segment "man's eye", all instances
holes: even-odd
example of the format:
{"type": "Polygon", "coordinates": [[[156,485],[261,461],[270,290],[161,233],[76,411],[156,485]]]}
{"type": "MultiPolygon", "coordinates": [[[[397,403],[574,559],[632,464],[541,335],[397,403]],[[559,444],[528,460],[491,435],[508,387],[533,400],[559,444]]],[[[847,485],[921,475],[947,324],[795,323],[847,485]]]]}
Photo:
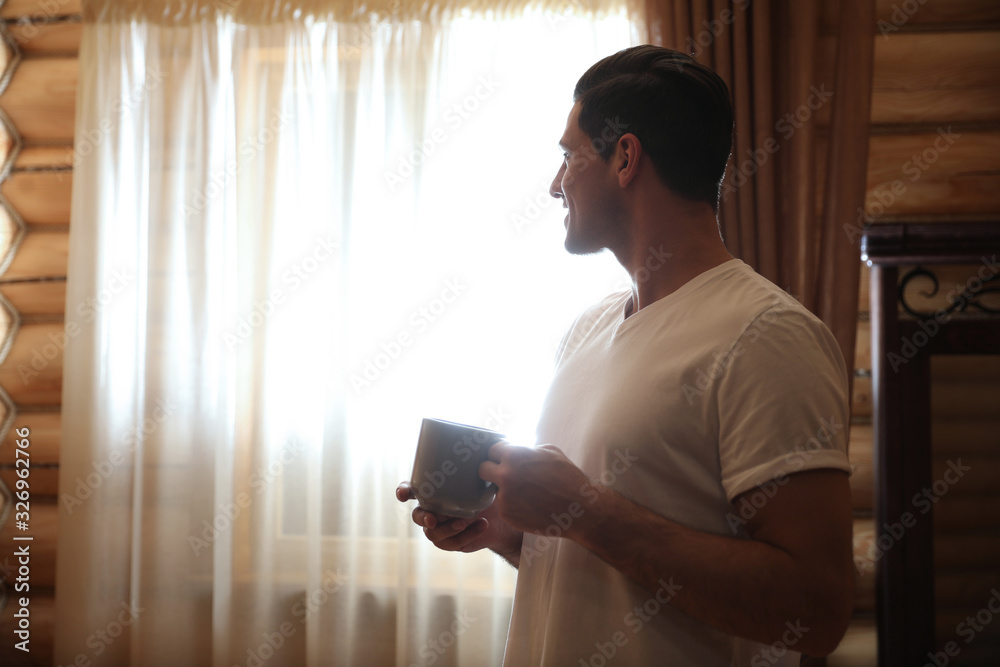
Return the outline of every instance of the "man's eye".
{"type": "Polygon", "coordinates": [[[563,152],[563,157],[565,162],[568,162],[570,158],[570,156],[568,152],[563,152]]]}

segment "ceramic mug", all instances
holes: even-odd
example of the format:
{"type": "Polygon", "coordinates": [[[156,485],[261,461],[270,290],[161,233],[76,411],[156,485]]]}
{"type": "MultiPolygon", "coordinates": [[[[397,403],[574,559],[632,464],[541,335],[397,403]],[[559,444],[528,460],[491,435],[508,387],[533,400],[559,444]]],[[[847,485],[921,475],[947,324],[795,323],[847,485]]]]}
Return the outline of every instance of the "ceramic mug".
{"type": "Polygon", "coordinates": [[[491,505],[496,496],[496,486],[481,479],[478,473],[479,465],[486,460],[489,448],[495,443],[505,439],[504,435],[487,429],[438,419],[424,418],[421,426],[410,484],[420,507],[433,513],[460,518],[471,518],[491,505]]]}

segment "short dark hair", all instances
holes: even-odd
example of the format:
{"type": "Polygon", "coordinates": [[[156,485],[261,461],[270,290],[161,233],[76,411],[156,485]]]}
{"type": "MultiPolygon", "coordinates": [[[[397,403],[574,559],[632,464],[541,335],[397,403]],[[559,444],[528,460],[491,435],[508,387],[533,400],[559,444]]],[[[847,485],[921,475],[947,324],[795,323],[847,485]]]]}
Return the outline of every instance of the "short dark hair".
{"type": "Polygon", "coordinates": [[[733,126],[733,110],[727,85],[715,72],[683,53],[662,47],[643,45],[622,50],[599,61],[580,77],[574,92],[574,101],[580,102],[579,126],[591,139],[595,149],[605,161],[609,159],[619,138],[625,133],[632,133],[638,138],[664,184],[685,199],[709,202],[717,212],[721,184],[732,148],[733,126]]]}

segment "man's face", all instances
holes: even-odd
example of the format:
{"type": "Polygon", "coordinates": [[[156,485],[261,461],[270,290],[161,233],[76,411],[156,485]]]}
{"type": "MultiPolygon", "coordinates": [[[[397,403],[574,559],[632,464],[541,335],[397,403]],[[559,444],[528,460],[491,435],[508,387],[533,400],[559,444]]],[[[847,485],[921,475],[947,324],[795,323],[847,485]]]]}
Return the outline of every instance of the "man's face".
{"type": "Polygon", "coordinates": [[[612,160],[606,163],[595,150],[590,138],[579,126],[580,103],[576,103],[570,112],[566,129],[559,143],[564,153],[564,159],[550,187],[550,194],[556,198],[561,198],[568,211],[564,222],[567,232],[565,243],[566,250],[573,254],[587,254],[597,252],[607,247],[620,232],[620,227],[618,198],[620,194],[612,160]]]}

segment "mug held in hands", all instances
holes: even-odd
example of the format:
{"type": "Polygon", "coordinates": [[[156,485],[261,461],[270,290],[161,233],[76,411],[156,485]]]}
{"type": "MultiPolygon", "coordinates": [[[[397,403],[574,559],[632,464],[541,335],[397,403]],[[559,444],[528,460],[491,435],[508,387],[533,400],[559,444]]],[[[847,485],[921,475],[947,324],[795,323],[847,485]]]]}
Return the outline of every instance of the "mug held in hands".
{"type": "Polygon", "coordinates": [[[481,479],[478,473],[479,465],[486,460],[489,448],[495,443],[505,439],[505,435],[486,429],[437,419],[423,418],[410,483],[413,493],[422,509],[438,514],[461,518],[471,518],[491,505],[496,496],[496,486],[481,479]]]}

